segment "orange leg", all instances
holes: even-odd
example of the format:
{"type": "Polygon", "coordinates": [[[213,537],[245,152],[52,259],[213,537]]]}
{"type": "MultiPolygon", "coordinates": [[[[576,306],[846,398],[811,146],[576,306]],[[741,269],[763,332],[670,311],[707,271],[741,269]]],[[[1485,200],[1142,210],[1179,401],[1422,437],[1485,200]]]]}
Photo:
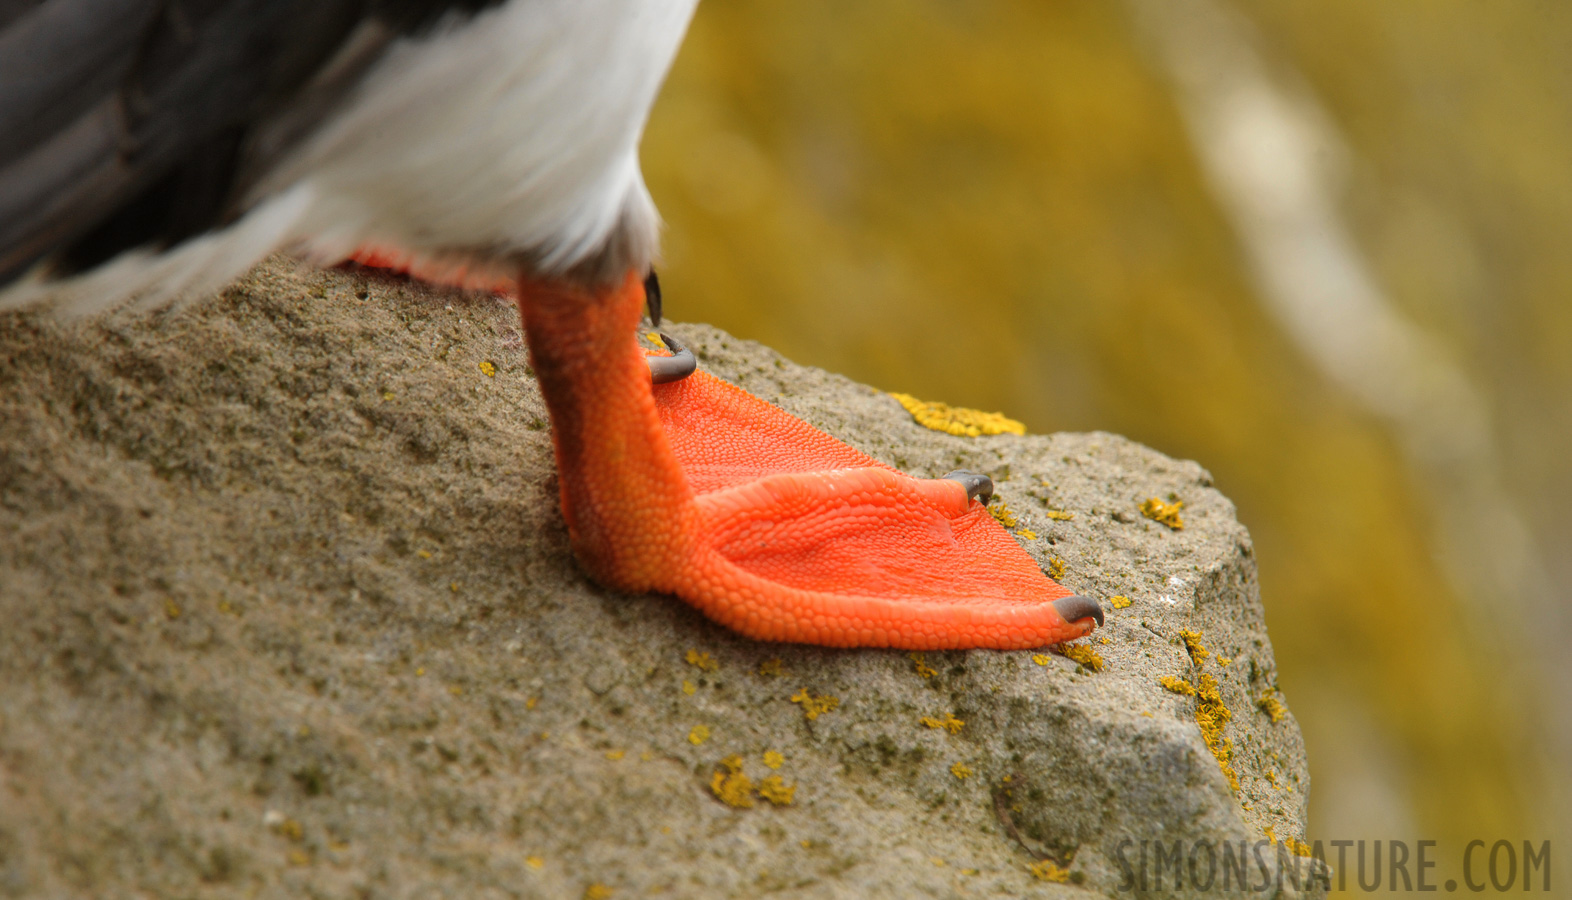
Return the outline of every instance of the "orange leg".
{"type": "Polygon", "coordinates": [[[700,372],[674,384],[653,385],[635,335],[644,299],[641,279],[631,272],[620,284],[594,291],[559,281],[522,281],[518,299],[534,367],[551,416],[563,507],[575,553],[592,578],[615,590],[671,592],[722,624],[755,639],[843,646],[1022,649],[1066,641],[1088,634],[1102,619],[1096,605],[1052,582],[958,481],[906,477],[746,393],[700,372]]]}

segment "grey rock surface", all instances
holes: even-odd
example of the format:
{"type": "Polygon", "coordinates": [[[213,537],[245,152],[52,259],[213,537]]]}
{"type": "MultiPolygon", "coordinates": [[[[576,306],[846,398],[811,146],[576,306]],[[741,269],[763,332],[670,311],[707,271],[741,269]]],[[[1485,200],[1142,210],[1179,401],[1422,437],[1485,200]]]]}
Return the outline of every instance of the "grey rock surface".
{"type": "MultiPolygon", "coordinates": [[[[509,303],[348,272],[321,272],[275,258],[219,297],[183,310],[73,324],[15,312],[0,319],[0,897],[706,897],[1121,896],[1120,845],[1139,880],[1143,846],[1301,837],[1309,779],[1297,724],[1257,706],[1275,681],[1249,537],[1205,471],[1106,433],[960,438],[920,428],[892,397],[703,326],[672,326],[708,369],[913,475],[968,468],[991,473],[1029,552],[1073,589],[1104,601],[1108,625],[1086,642],[1105,662],[1099,673],[1053,653],[844,651],[744,641],[667,596],[618,597],[593,586],[574,568],[556,499],[548,425],[509,303]],[[1165,675],[1199,683],[1204,673],[1218,683],[1237,792],[1201,737],[1196,698],[1163,689],[1165,675]],[[729,759],[756,788],[772,775],[794,790],[791,805],[727,806],[711,789],[729,759]],[[1147,498],[1182,499],[1184,529],[1175,531],[1140,514],[1147,498]],[[804,690],[840,703],[812,720],[792,697],[804,690]],[[1195,631],[1211,655],[1195,664],[1180,631],[1195,631]],[[956,733],[921,723],[950,716],[965,723],[956,733]],[[1043,881],[1045,858],[1071,880],[1043,881]]],[[[1247,871],[1260,896],[1302,896],[1269,846],[1247,871]]]]}

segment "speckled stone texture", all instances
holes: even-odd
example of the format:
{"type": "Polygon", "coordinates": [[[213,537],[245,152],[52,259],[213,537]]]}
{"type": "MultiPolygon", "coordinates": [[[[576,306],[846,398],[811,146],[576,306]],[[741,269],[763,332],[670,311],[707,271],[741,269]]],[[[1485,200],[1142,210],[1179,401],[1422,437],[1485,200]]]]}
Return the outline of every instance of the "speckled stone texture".
{"type": "MultiPolygon", "coordinates": [[[[961,438],[919,428],[891,397],[703,326],[670,326],[707,368],[913,475],[968,468],[992,474],[1030,553],[1078,593],[1131,598],[1087,644],[1106,662],[1095,675],[1060,654],[846,650],[755,643],[732,636],[668,596],[611,596],[576,571],[557,506],[547,418],[524,356],[516,311],[501,299],[432,291],[391,278],[311,270],[276,258],[217,298],[176,312],[63,324],[32,313],[0,317],[0,897],[431,897],[618,897],[1211,896],[1167,867],[1153,884],[1155,846],[1302,836],[1308,779],[1298,726],[1256,706],[1276,679],[1248,535],[1205,471],[1108,434],[961,438]],[[1203,672],[1218,680],[1239,792],[1233,792],[1196,726],[1196,699],[1163,689],[1163,675],[1197,682],[1203,672]],[[710,789],[734,754],[754,785],[773,774],[795,789],[793,805],[725,806],[710,789]],[[1138,505],[1151,496],[1184,501],[1180,532],[1143,517],[1138,505]],[[805,689],[840,704],[810,721],[792,697],[805,689]],[[1212,652],[1197,668],[1178,633],[1188,629],[1212,652]],[[1044,858],[1069,874],[1065,884],[1040,880],[1044,858]],[[920,722],[949,715],[965,722],[956,734],[920,722]],[[1136,887],[1121,893],[1123,841],[1136,887]]],[[[1257,896],[1304,896],[1269,845],[1248,868],[1257,896]]]]}

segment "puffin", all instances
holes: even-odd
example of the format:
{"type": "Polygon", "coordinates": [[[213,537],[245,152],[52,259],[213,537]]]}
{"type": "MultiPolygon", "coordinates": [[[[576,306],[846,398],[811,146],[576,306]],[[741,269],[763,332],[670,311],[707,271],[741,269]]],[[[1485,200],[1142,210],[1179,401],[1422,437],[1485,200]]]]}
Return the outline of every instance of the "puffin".
{"type": "Polygon", "coordinates": [[[439,283],[504,290],[517,301],[532,367],[549,411],[562,510],[577,563],[611,592],[672,594],[727,628],[756,640],[913,650],[1038,648],[1083,637],[1104,622],[1100,605],[1053,582],[989,513],[990,479],[967,471],[926,479],[903,474],[702,370],[691,353],[667,336],[664,351],[643,350],[636,337],[645,314],[658,327],[663,305],[656,276],[660,219],[639,167],[638,142],[698,0],[20,0],[0,5],[0,310],[39,306],[67,316],[155,308],[210,295],[275,251],[327,266],[352,259],[439,283]]]}

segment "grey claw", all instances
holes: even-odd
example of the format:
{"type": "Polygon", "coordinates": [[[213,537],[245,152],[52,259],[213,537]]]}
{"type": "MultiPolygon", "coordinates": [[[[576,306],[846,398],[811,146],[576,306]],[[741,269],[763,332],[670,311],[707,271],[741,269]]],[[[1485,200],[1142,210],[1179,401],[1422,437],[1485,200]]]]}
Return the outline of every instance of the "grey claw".
{"type": "Polygon", "coordinates": [[[644,281],[644,287],[646,294],[646,307],[653,327],[658,328],[661,322],[662,314],[662,295],[658,277],[652,268],[644,281]]]}
{"type": "Polygon", "coordinates": [[[985,505],[991,501],[993,494],[993,483],[988,476],[964,470],[955,470],[943,476],[944,479],[958,482],[966,488],[968,499],[979,499],[985,505]]]}
{"type": "Polygon", "coordinates": [[[1079,595],[1071,595],[1052,601],[1054,608],[1067,622],[1074,623],[1086,617],[1093,617],[1100,628],[1104,623],[1104,614],[1099,604],[1091,598],[1079,595]]]}
{"type": "Polygon", "coordinates": [[[645,358],[650,371],[652,383],[661,384],[679,381],[689,376],[696,370],[697,364],[696,359],[691,351],[663,332],[660,336],[663,342],[675,355],[668,357],[651,356],[645,358]]]}

